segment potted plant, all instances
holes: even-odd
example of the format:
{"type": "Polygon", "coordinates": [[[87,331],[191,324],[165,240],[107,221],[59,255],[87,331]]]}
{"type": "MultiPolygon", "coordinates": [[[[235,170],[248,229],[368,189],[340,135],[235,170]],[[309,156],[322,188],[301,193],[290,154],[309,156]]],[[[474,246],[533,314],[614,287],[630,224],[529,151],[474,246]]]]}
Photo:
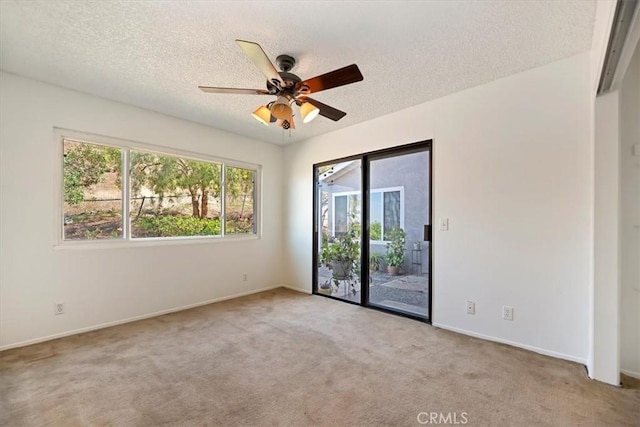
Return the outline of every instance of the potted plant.
{"type": "Polygon", "coordinates": [[[380,266],[381,266],[383,261],[384,261],[384,255],[380,253],[371,252],[369,258],[369,262],[370,270],[371,272],[379,270],[380,266]]]}
{"type": "Polygon", "coordinates": [[[326,282],[320,284],[318,289],[319,293],[327,295],[331,295],[333,290],[332,289],[332,285],[330,281],[326,281],[326,282]]]}
{"type": "Polygon", "coordinates": [[[359,241],[355,230],[351,229],[345,233],[335,238],[332,242],[328,242],[323,247],[320,256],[320,262],[331,269],[334,280],[344,280],[352,278],[352,272],[358,261],[360,255],[359,251],[360,247],[359,241]]]}
{"type": "Polygon", "coordinates": [[[387,244],[387,252],[386,256],[387,266],[387,270],[390,275],[394,276],[399,274],[399,268],[402,264],[404,260],[405,242],[405,233],[403,229],[399,228],[394,228],[388,232],[388,239],[390,240],[387,244]]]}

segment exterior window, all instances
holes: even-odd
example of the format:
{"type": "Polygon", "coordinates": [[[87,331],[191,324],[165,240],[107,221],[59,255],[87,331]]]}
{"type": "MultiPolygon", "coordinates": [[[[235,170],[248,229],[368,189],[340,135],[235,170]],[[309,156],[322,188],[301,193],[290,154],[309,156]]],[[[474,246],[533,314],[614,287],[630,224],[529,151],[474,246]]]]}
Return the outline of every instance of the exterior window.
{"type": "Polygon", "coordinates": [[[395,228],[403,228],[404,226],[401,220],[401,191],[382,191],[383,199],[383,204],[382,208],[383,218],[382,230],[383,240],[388,241],[387,233],[395,228]]]}
{"type": "Polygon", "coordinates": [[[225,186],[226,190],[225,205],[225,230],[226,234],[251,234],[256,232],[256,228],[254,218],[254,200],[256,176],[255,170],[229,166],[225,170],[225,186]]]}
{"type": "Polygon", "coordinates": [[[63,140],[63,147],[63,225],[63,235],[65,240],[82,240],[122,238],[123,234],[122,220],[123,200],[120,180],[122,157],[122,149],[68,140],[63,140]]]}
{"type": "Polygon", "coordinates": [[[338,193],[334,194],[333,202],[334,210],[334,236],[340,236],[345,234],[353,225],[358,223],[360,218],[360,192],[356,193],[338,193]]]}
{"type": "Polygon", "coordinates": [[[348,196],[344,195],[345,196],[338,196],[334,197],[334,236],[339,235],[343,235],[348,229],[348,214],[349,210],[348,205],[348,196]]]}
{"type": "MultiPolygon", "coordinates": [[[[396,187],[394,188],[372,189],[370,195],[370,240],[373,242],[388,242],[387,233],[395,228],[404,228],[404,187],[396,187]]],[[[360,218],[360,192],[349,192],[345,193],[333,193],[333,235],[339,236],[345,233],[353,223],[360,218]]]]}
{"type": "Polygon", "coordinates": [[[221,235],[221,206],[220,202],[221,188],[221,164],[217,163],[191,160],[178,157],[131,150],[130,159],[130,187],[131,237],[136,238],[221,235]]]}
{"type": "Polygon", "coordinates": [[[63,137],[63,241],[110,240],[128,240],[201,236],[257,235],[256,208],[257,168],[231,166],[222,161],[212,161],[177,155],[163,154],[149,150],[117,145],[119,141],[110,146],[63,137]],[[122,170],[130,172],[123,177],[122,170]]]}

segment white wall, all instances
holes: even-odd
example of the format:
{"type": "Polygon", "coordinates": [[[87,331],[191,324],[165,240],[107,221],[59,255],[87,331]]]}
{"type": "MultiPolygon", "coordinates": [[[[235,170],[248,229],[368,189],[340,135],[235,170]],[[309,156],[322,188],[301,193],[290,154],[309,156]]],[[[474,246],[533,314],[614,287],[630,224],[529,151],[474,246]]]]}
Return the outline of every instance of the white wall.
{"type": "Polygon", "coordinates": [[[620,364],[622,372],[640,378],[640,44],[637,44],[620,89],[620,247],[620,266],[621,300],[620,312],[621,322],[621,343],[620,364]],[[637,154],[633,155],[633,145],[637,145],[637,154]]]}
{"type": "Polygon", "coordinates": [[[11,75],[3,72],[0,76],[0,241],[0,349],[11,347],[102,325],[281,285],[282,252],[282,148],[174,118],[11,75]],[[262,238],[249,240],[78,250],[54,249],[52,226],[56,209],[54,181],[56,144],[53,135],[53,126],[126,139],[263,165],[263,201],[262,238]],[[53,316],[53,303],[64,300],[66,307],[65,315],[53,316]],[[241,282],[243,272],[248,273],[248,282],[241,282]]]}
{"type": "Polygon", "coordinates": [[[285,284],[311,292],[312,216],[312,164],[357,153],[434,138],[434,221],[441,217],[450,218],[450,232],[434,231],[433,323],[438,326],[513,344],[560,357],[585,363],[588,358],[591,278],[592,147],[591,142],[590,54],[585,53],[306,141],[285,148],[285,284]],[[512,305],[515,309],[513,322],[501,320],[501,305],[512,305]],[[465,300],[476,301],[476,316],[465,315],[465,300]]]}

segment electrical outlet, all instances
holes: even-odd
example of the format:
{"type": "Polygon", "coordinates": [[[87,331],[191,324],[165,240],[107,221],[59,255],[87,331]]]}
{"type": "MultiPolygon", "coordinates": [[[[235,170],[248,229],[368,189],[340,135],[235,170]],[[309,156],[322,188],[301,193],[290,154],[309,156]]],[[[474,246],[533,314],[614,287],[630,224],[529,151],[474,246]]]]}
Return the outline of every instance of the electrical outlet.
{"type": "Polygon", "coordinates": [[[471,315],[475,315],[475,303],[472,301],[466,301],[466,313],[471,315]]]}
{"type": "Polygon", "coordinates": [[[504,320],[508,320],[513,321],[513,307],[507,306],[503,306],[502,311],[502,317],[504,320]]]}
{"type": "Polygon", "coordinates": [[[56,302],[54,305],[54,314],[57,315],[63,314],[65,313],[65,309],[64,302],[56,302]]]}
{"type": "Polygon", "coordinates": [[[248,274],[246,273],[244,273],[242,277],[242,281],[245,281],[245,283],[248,279],[248,274]]]}

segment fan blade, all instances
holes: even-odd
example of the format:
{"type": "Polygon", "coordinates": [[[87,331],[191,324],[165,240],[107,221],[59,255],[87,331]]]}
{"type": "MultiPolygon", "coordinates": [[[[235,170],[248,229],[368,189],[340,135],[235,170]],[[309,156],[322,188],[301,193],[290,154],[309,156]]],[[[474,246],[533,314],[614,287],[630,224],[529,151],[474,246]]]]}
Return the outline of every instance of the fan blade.
{"type": "Polygon", "coordinates": [[[260,95],[267,95],[271,94],[268,91],[259,89],[251,89],[231,88],[213,87],[201,86],[197,86],[204,92],[211,93],[234,94],[260,95]]]}
{"type": "Polygon", "coordinates": [[[353,64],[327,73],[301,82],[296,85],[296,90],[303,94],[309,94],[357,82],[363,80],[363,77],[357,65],[353,64]]]}
{"type": "Polygon", "coordinates": [[[320,102],[314,99],[307,97],[299,97],[296,101],[299,105],[303,102],[308,102],[315,106],[320,110],[319,115],[323,116],[332,120],[337,121],[344,117],[347,113],[327,105],[320,102]]]}
{"type": "Polygon", "coordinates": [[[282,80],[275,67],[259,44],[252,42],[241,40],[236,40],[237,45],[238,44],[245,54],[256,66],[260,70],[270,83],[278,87],[282,86],[282,80]]]}

